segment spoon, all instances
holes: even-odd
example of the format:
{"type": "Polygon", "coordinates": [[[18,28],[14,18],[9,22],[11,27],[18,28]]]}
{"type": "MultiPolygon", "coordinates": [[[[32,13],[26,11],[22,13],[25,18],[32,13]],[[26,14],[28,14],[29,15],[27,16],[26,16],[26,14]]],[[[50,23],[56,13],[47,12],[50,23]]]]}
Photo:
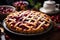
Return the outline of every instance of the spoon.
{"type": "Polygon", "coordinates": [[[0,36],[1,34],[0,38],[1,36],[1,40],[6,40],[5,37],[4,30],[1,26],[0,28],[0,36]]]}

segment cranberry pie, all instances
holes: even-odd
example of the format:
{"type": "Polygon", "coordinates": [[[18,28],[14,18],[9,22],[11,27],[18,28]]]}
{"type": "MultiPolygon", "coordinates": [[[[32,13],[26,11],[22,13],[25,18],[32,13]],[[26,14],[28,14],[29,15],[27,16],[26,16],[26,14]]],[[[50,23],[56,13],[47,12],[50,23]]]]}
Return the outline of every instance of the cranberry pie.
{"type": "Polygon", "coordinates": [[[42,32],[48,28],[49,28],[51,21],[49,16],[40,12],[28,10],[24,11],[22,11],[13,13],[7,16],[7,19],[6,17],[5,22],[8,28],[13,31],[21,33],[35,33],[42,32]]]}

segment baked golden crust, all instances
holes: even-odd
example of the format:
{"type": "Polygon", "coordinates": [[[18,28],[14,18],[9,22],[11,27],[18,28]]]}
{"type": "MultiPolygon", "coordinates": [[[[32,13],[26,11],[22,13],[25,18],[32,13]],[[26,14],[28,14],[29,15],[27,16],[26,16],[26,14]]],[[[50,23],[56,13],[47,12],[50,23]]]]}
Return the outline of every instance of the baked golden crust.
{"type": "Polygon", "coordinates": [[[7,16],[6,20],[5,18],[5,22],[7,26],[7,27],[13,31],[14,31],[22,33],[36,33],[41,32],[45,30],[49,27],[50,23],[50,21],[51,21],[49,16],[40,12],[28,10],[24,11],[22,11],[13,13],[7,16]]]}

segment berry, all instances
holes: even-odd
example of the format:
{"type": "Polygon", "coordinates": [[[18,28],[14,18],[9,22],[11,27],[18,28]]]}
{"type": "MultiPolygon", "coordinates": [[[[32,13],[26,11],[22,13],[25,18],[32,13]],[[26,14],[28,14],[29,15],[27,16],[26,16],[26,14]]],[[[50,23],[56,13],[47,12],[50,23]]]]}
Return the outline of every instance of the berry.
{"type": "Polygon", "coordinates": [[[13,12],[13,9],[9,7],[0,7],[0,13],[5,14],[9,14],[7,13],[13,12]]]}
{"type": "Polygon", "coordinates": [[[7,35],[5,36],[6,38],[6,40],[9,40],[11,38],[7,35]]]}

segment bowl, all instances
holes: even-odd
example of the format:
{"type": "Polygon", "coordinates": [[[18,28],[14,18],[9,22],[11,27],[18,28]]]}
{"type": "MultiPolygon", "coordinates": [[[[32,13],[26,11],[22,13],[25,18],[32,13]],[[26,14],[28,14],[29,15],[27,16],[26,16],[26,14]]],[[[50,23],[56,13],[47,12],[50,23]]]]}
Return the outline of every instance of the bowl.
{"type": "Polygon", "coordinates": [[[2,21],[5,17],[6,19],[6,16],[13,12],[15,12],[15,7],[8,5],[0,5],[0,21],[2,21]]]}
{"type": "Polygon", "coordinates": [[[16,1],[18,2],[14,2],[13,5],[16,9],[18,11],[22,10],[26,10],[28,5],[30,4],[26,1],[16,1]]]}

